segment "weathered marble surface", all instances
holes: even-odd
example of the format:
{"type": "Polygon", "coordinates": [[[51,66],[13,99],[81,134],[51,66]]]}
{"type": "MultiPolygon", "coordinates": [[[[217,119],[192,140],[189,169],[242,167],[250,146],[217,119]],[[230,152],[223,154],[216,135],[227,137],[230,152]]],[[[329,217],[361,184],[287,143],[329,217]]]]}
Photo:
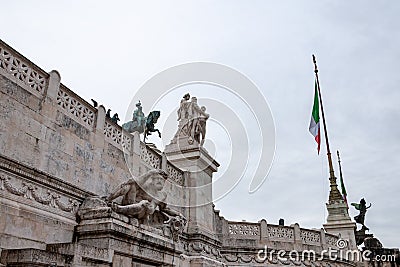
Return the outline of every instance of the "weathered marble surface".
{"type": "MultiPolygon", "coordinates": [[[[187,131],[187,135],[178,135],[163,153],[154,147],[142,143],[137,133],[130,135],[106,118],[105,108],[101,105],[96,109],[60,82],[61,78],[57,70],[47,73],[0,40],[0,265],[17,266],[124,266],[265,266],[265,264],[299,266],[354,266],[348,262],[318,263],[300,262],[258,261],[255,254],[266,245],[272,249],[299,250],[313,248],[318,252],[326,248],[335,246],[338,236],[326,233],[322,230],[301,229],[297,224],[283,227],[269,224],[264,220],[257,223],[230,222],[219,215],[219,211],[214,210],[211,187],[202,187],[211,184],[213,172],[217,171],[219,165],[198,142],[190,142],[192,131],[187,131]],[[113,188],[131,178],[131,174],[138,176],[152,169],[163,169],[169,176],[165,186],[172,207],[188,219],[188,227],[180,235],[179,241],[174,240],[170,231],[162,225],[148,225],[114,212],[108,205],[95,200],[110,193],[113,188]],[[93,203],[81,205],[85,199],[94,199],[93,203]]],[[[332,225],[337,230],[344,229],[339,225],[332,225]]]]}

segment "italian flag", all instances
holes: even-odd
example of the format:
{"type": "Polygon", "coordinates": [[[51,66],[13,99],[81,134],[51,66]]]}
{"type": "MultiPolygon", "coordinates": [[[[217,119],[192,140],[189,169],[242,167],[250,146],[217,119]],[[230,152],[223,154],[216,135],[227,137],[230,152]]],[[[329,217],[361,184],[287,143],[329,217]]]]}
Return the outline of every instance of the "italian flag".
{"type": "Polygon", "coordinates": [[[316,143],[317,141],[318,146],[317,150],[319,155],[320,147],[320,127],[319,108],[319,104],[318,91],[317,84],[315,81],[315,93],[313,106],[309,128],[310,133],[314,136],[316,143]]]}

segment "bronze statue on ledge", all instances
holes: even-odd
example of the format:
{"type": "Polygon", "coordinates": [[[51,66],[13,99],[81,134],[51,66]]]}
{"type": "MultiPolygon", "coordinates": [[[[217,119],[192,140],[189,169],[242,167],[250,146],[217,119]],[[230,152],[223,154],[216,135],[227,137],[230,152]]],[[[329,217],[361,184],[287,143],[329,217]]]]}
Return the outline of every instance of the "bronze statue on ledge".
{"type": "Polygon", "coordinates": [[[359,204],[355,203],[351,203],[351,205],[355,207],[356,209],[360,211],[359,215],[355,216],[354,218],[356,222],[360,224],[366,228],[366,230],[370,230],[365,226],[364,221],[365,223],[365,216],[368,208],[369,209],[372,205],[371,203],[367,208],[366,203],[366,201],[362,197],[359,204]]]}

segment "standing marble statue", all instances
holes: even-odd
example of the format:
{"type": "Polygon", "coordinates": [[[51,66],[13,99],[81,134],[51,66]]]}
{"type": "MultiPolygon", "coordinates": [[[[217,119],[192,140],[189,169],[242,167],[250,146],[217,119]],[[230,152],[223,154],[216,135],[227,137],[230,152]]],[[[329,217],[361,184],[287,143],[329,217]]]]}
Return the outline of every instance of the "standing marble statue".
{"type": "Polygon", "coordinates": [[[166,216],[168,221],[171,221],[171,217],[175,221],[180,221],[182,225],[186,224],[186,219],[182,214],[169,208],[166,203],[167,193],[162,191],[168,176],[165,171],[158,169],[156,170],[151,170],[144,174],[136,178],[132,178],[118,186],[115,191],[110,194],[105,200],[111,204],[111,207],[115,212],[123,214],[129,217],[137,218],[140,223],[148,224],[150,220],[150,216],[158,209],[162,214],[166,216]],[[121,196],[123,197],[120,205],[112,201],[121,196]]]}
{"type": "Polygon", "coordinates": [[[180,121],[188,118],[188,111],[190,103],[190,102],[187,101],[190,99],[190,94],[188,93],[184,95],[180,103],[180,106],[177,112],[178,114],[178,119],[176,120],[180,121]]]}
{"type": "Polygon", "coordinates": [[[205,113],[206,109],[205,106],[199,107],[196,97],[192,97],[189,103],[190,94],[186,93],[183,97],[180,103],[180,106],[178,110],[178,122],[179,120],[178,130],[172,142],[175,143],[178,138],[183,137],[187,137],[188,143],[193,144],[195,140],[201,146],[203,146],[205,140],[206,128],[206,121],[209,117],[209,114],[205,113]]]}
{"type": "Polygon", "coordinates": [[[192,97],[192,98],[189,110],[189,122],[190,136],[192,140],[196,140],[201,146],[204,144],[206,129],[206,121],[209,117],[209,114],[205,113],[206,108],[203,106],[200,108],[197,103],[197,99],[196,97],[192,97]],[[201,141],[200,138],[200,134],[201,136],[201,141]]]}

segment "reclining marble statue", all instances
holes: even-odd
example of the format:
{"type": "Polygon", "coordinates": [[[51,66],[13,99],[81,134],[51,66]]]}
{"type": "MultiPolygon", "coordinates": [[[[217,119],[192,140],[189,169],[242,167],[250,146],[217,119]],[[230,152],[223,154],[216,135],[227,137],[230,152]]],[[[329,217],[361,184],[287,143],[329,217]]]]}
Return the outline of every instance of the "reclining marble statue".
{"type": "Polygon", "coordinates": [[[157,210],[164,215],[166,220],[165,223],[172,224],[176,231],[180,231],[179,226],[183,227],[186,223],[186,218],[180,213],[172,209],[170,209],[166,203],[167,195],[163,190],[168,175],[164,170],[158,169],[151,170],[140,176],[132,178],[118,186],[110,195],[105,198],[106,202],[110,203],[112,209],[116,212],[132,218],[137,218],[140,224],[149,224],[152,218],[151,217],[155,212],[157,210]],[[120,205],[112,201],[121,196],[123,197],[120,205]]]}

